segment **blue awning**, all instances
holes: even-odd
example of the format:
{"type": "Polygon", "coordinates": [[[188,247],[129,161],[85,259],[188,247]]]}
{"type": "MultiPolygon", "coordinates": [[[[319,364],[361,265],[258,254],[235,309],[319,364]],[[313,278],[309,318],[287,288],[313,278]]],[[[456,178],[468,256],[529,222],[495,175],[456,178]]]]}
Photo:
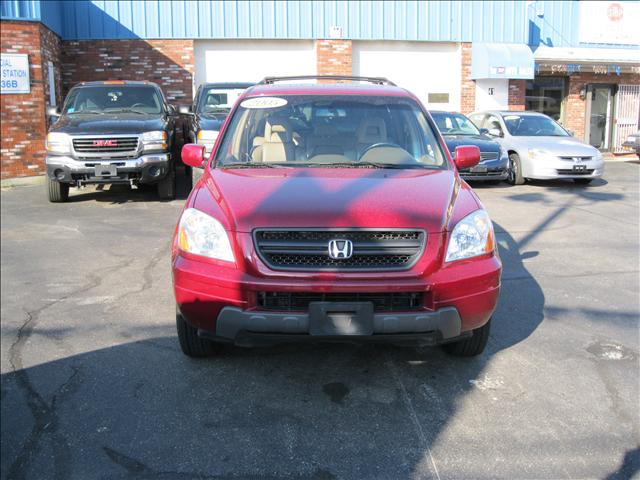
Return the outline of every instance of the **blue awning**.
{"type": "Polygon", "coordinates": [[[489,43],[472,43],[472,79],[533,79],[535,63],[533,54],[529,46],[525,44],[489,43]]]}

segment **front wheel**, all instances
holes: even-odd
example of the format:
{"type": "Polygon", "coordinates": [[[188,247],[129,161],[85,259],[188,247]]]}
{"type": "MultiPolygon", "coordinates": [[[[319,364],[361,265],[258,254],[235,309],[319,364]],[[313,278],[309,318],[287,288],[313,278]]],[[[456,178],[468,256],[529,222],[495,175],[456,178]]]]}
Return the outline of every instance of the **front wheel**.
{"type": "Polygon", "coordinates": [[[63,183],[50,179],[52,178],[47,177],[47,187],[48,197],[49,201],[54,203],[67,202],[69,195],[69,187],[70,187],[68,183],[63,183]]]}
{"type": "Polygon", "coordinates": [[[520,158],[516,153],[511,153],[509,156],[509,171],[508,175],[507,182],[512,185],[521,185],[525,183],[525,178],[523,177],[520,158]]]}
{"type": "Polygon", "coordinates": [[[175,198],[175,171],[171,170],[157,185],[157,192],[160,199],[165,199],[170,200],[175,198]]]}
{"type": "Polygon", "coordinates": [[[190,357],[194,357],[199,358],[212,356],[220,352],[222,346],[198,336],[196,328],[188,324],[181,314],[177,312],[176,317],[176,323],[178,336],[181,349],[184,354],[190,357]]]}
{"type": "Polygon", "coordinates": [[[443,345],[444,350],[451,355],[467,357],[480,355],[484,350],[488,341],[490,330],[491,318],[485,325],[472,331],[472,336],[459,341],[443,345]]]}
{"type": "Polygon", "coordinates": [[[577,184],[582,185],[586,185],[590,184],[593,179],[589,178],[577,178],[572,180],[577,184]]]}

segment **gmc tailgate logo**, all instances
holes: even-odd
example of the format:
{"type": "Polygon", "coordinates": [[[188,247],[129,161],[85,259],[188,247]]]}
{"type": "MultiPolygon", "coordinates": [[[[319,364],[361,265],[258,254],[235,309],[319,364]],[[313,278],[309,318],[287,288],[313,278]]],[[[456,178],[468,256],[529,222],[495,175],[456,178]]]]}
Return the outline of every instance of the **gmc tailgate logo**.
{"type": "Polygon", "coordinates": [[[93,140],[92,145],[98,147],[116,147],[117,145],[117,141],[108,139],[106,140],[93,140]]]}

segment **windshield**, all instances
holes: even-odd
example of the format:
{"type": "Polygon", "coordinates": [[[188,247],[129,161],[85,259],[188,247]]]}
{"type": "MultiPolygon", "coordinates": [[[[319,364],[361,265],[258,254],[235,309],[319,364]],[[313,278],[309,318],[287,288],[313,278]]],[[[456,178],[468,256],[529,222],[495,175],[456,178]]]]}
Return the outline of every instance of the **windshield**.
{"type": "Polygon", "coordinates": [[[63,113],[68,114],[77,114],[129,112],[147,114],[158,114],[163,112],[163,103],[158,91],[155,87],[147,86],[115,85],[106,85],[102,86],[87,86],[73,89],[66,100],[63,113]]]}
{"type": "Polygon", "coordinates": [[[384,168],[447,168],[445,157],[424,113],[412,99],[375,96],[357,96],[295,95],[274,97],[255,97],[244,100],[238,107],[231,122],[225,132],[223,141],[216,156],[217,165],[222,167],[237,166],[318,166],[384,168]]]}
{"type": "Polygon", "coordinates": [[[511,135],[516,136],[569,136],[569,134],[559,125],[547,116],[537,115],[512,115],[510,114],[503,117],[507,129],[511,135]]]}
{"type": "Polygon", "coordinates": [[[432,112],[431,114],[439,129],[443,135],[479,135],[480,133],[473,123],[465,116],[461,114],[454,113],[438,112],[434,113],[432,112]]]}
{"type": "Polygon", "coordinates": [[[228,114],[230,110],[240,95],[243,93],[244,89],[240,88],[230,89],[223,89],[213,87],[206,89],[204,89],[200,97],[197,108],[198,113],[211,114],[222,114],[224,115],[228,114]]]}

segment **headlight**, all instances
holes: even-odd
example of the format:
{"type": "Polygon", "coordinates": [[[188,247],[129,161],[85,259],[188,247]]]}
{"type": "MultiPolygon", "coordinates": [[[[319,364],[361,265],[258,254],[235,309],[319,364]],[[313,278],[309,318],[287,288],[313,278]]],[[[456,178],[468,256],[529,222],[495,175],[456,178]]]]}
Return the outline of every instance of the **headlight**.
{"type": "Polygon", "coordinates": [[[500,158],[508,158],[507,152],[501,145],[500,147],[500,154],[499,152],[500,158]]]}
{"type": "Polygon", "coordinates": [[[602,152],[598,150],[596,152],[596,157],[595,155],[596,160],[602,160],[603,158],[602,152]]]}
{"type": "Polygon", "coordinates": [[[445,261],[448,262],[472,257],[492,252],[495,246],[493,229],[491,221],[486,211],[482,210],[477,210],[464,218],[458,222],[450,236],[445,261]]]}
{"type": "Polygon", "coordinates": [[[546,157],[550,155],[550,153],[545,150],[539,149],[534,149],[536,148],[532,149],[528,149],[528,155],[530,159],[540,159],[544,157],[546,157]]]}
{"type": "Polygon", "coordinates": [[[178,232],[178,246],[183,251],[193,254],[230,262],[234,262],[234,257],[227,232],[219,221],[204,213],[194,208],[189,208],[184,211],[180,220],[178,232]]]}
{"type": "Polygon", "coordinates": [[[163,149],[163,150],[167,148],[167,131],[151,131],[143,133],[140,137],[142,143],[145,150],[152,150],[163,149]]]}
{"type": "Polygon", "coordinates": [[[213,143],[217,139],[219,132],[215,130],[199,130],[197,134],[197,137],[198,143],[213,143]]]}
{"type": "Polygon", "coordinates": [[[58,132],[52,132],[47,135],[46,142],[46,150],[51,153],[66,154],[70,153],[71,149],[70,137],[67,134],[58,132]]]}

